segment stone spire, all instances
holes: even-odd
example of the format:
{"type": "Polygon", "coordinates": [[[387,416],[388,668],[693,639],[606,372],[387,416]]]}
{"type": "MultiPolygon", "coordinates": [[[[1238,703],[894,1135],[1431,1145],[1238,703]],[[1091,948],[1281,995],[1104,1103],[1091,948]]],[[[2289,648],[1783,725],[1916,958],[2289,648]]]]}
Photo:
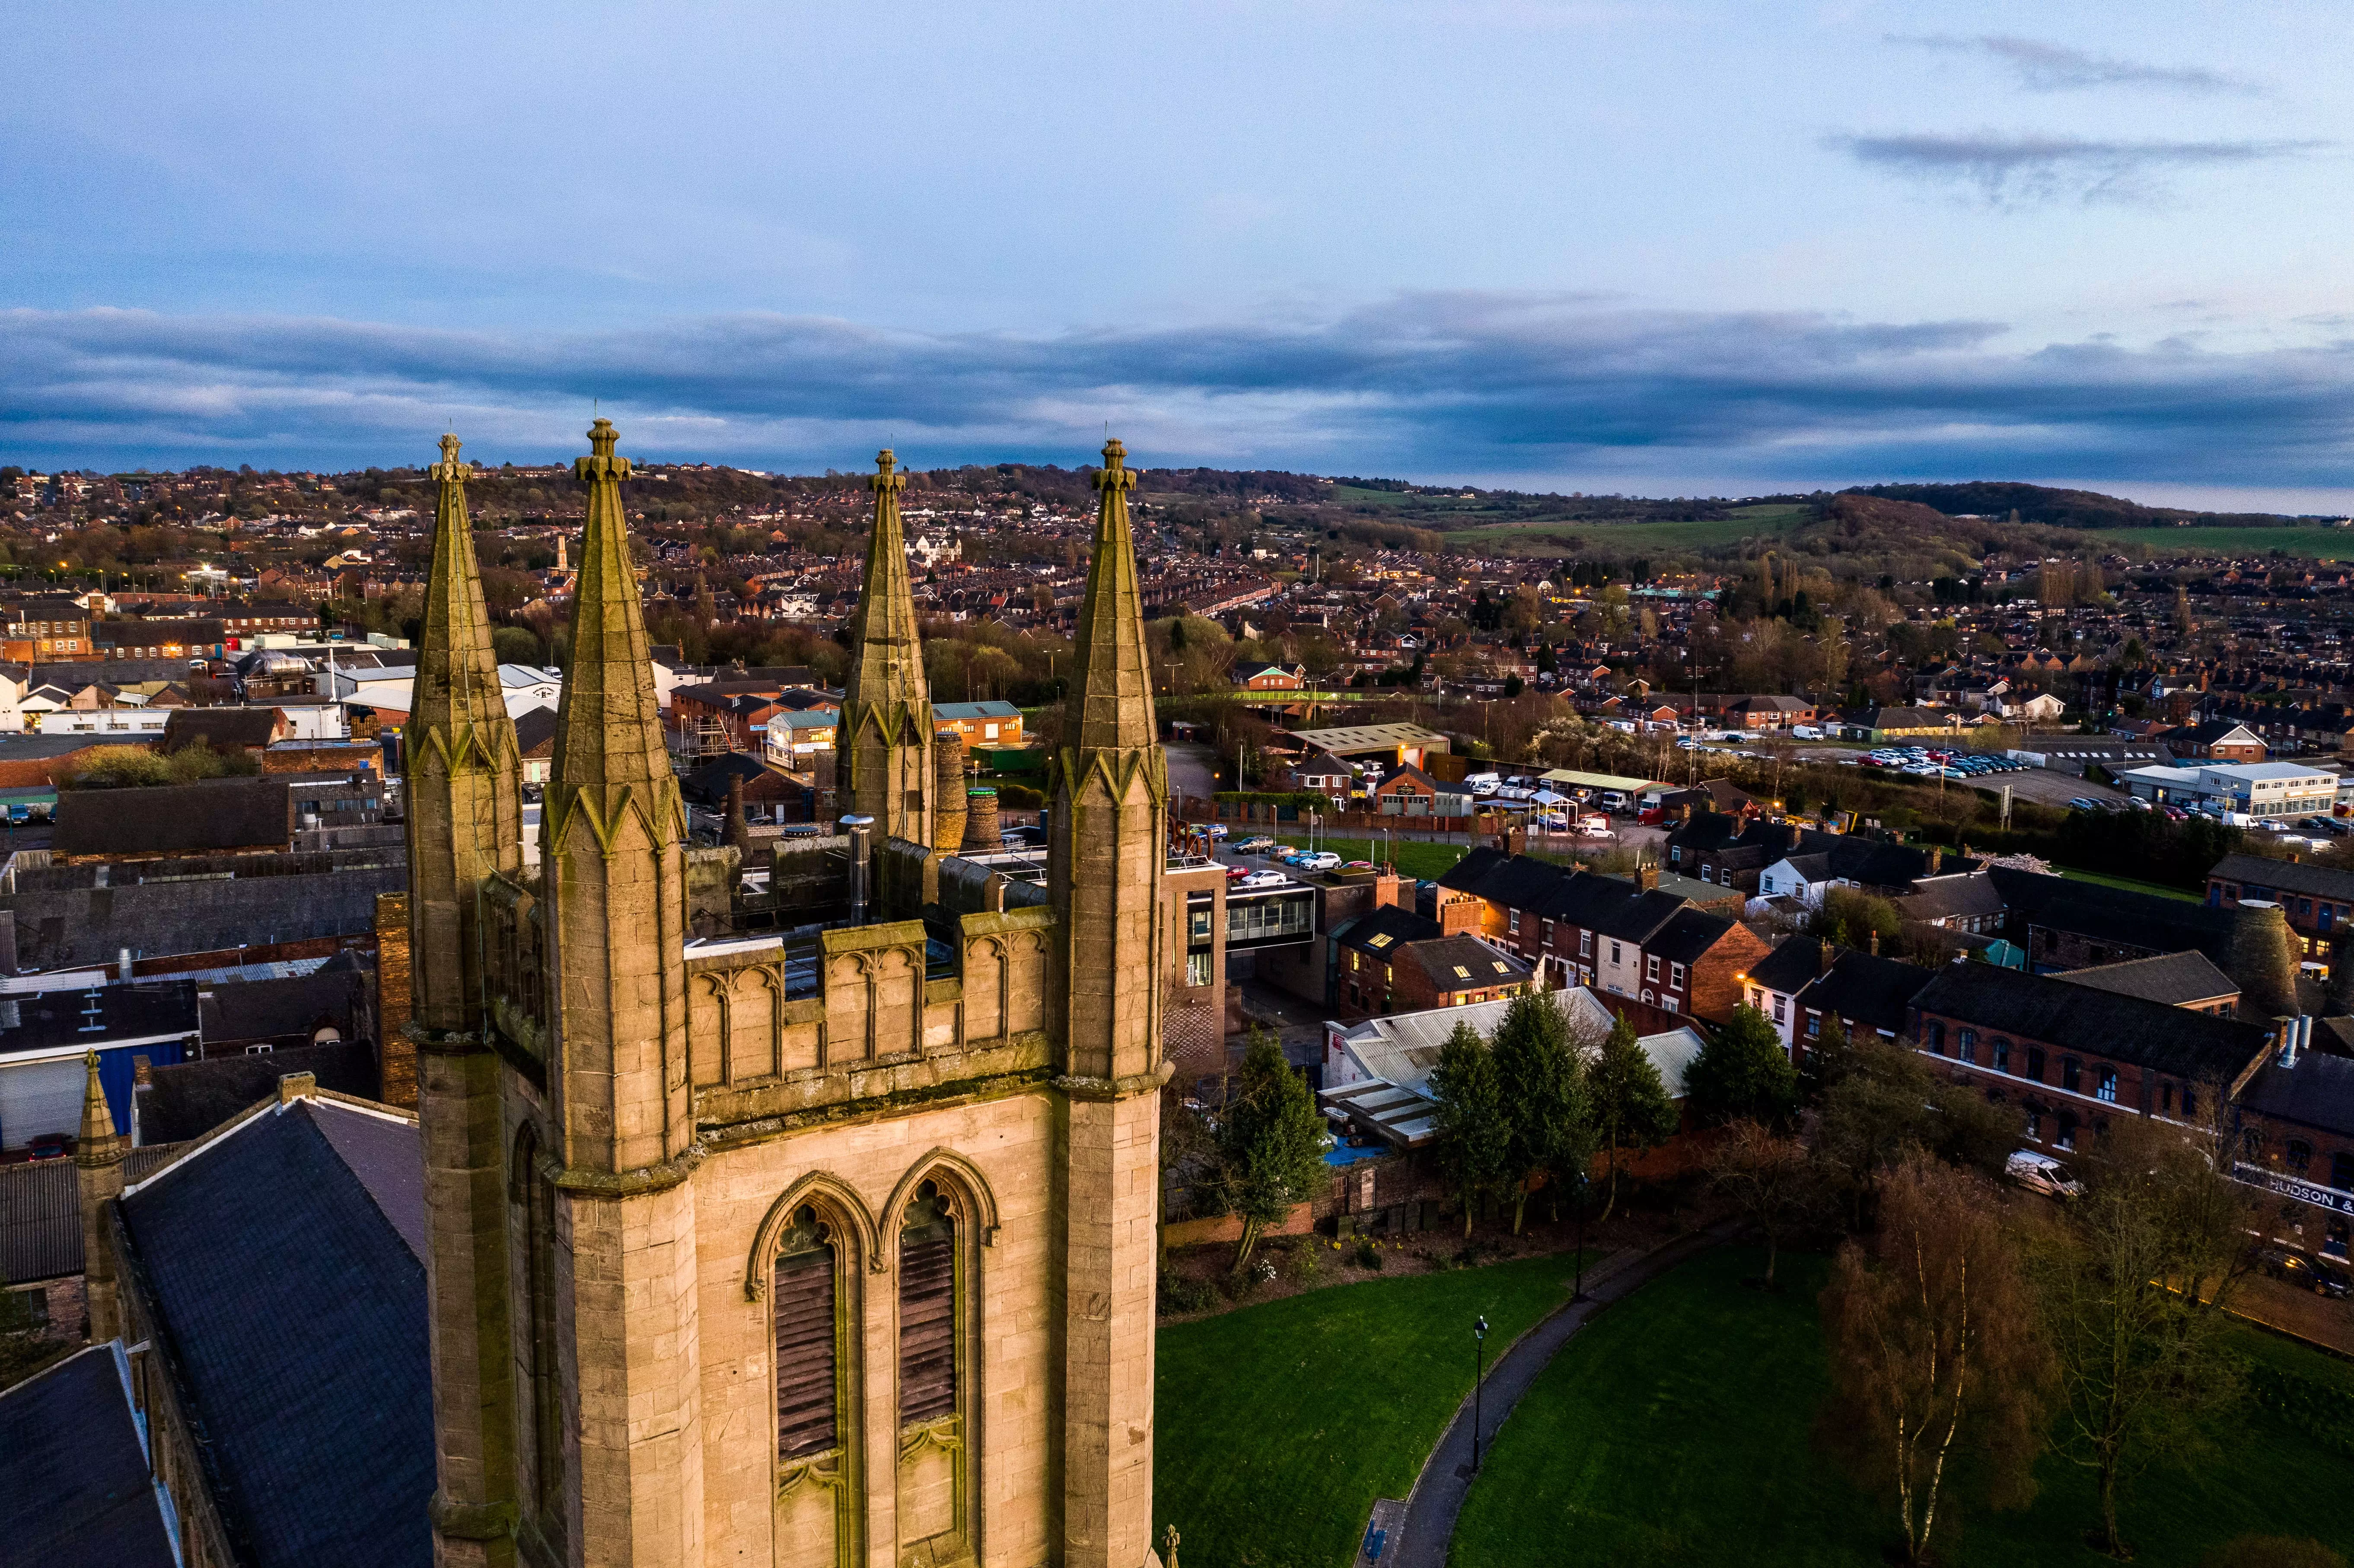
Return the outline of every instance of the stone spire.
{"type": "Polygon", "coordinates": [[[498,677],[463,488],[471,472],[455,435],[445,435],[431,476],[437,484],[436,520],[405,760],[409,865],[408,1015],[382,1018],[389,1061],[397,1040],[413,1048],[426,1195],[428,1294],[434,1374],[438,1489],[432,1511],[440,1563],[505,1568],[495,1525],[513,1506],[513,1402],[506,1290],[505,1130],[500,1117],[500,1061],[486,1040],[479,921],[484,885],[522,873],[520,757],[498,677]]]}
{"type": "Polygon", "coordinates": [[[703,1456],[697,1348],[695,1130],[688,1078],[684,944],[687,907],[682,805],[662,736],[637,580],[631,568],[620,485],[630,471],[610,422],[599,418],[588,434],[593,452],[574,464],[589,497],[543,841],[544,914],[547,933],[548,1082],[556,1142],[557,1233],[567,1238],[555,1287],[577,1399],[566,1400],[565,1510],[581,1533],[569,1546],[571,1563],[684,1565],[703,1562],[703,1456]]]}
{"type": "Polygon", "coordinates": [[[899,499],[907,482],[890,450],[877,454],[877,471],[867,480],[875,497],[874,521],[837,739],[837,756],[847,768],[845,808],[875,817],[885,834],[928,846],[932,843],[932,715],[907,567],[899,499]]]}
{"type": "Polygon", "coordinates": [[[1113,439],[1102,449],[1106,466],[1093,477],[1100,500],[1088,585],[1078,630],[1071,698],[1070,731],[1079,750],[1151,748],[1156,736],[1139,581],[1126,497],[1136,482],[1138,473],[1124,467],[1124,445],[1113,439]]]}
{"type": "Polygon", "coordinates": [[[1108,441],[1096,482],[1101,502],[1080,632],[1066,744],[1052,761],[1049,896],[1057,925],[1050,947],[1050,1030],[1062,1052],[1066,1114],[1058,1203],[1067,1269],[1064,1333],[1064,1467],[1056,1518],[1064,1568],[1129,1568],[1150,1556],[1152,1382],[1150,1357],[1121,1354],[1121,1347],[1150,1343],[1153,1321],[1154,1213],[1133,1194],[1150,1190],[1158,1158],[1160,1088],[1168,1073],[1161,1051],[1161,1001],[1169,956],[1160,882],[1166,854],[1166,763],[1156,738],[1127,497],[1135,482],[1119,441],[1108,441]]]}
{"type": "Polygon", "coordinates": [[[75,1156],[77,1189],[84,1246],[85,1297],[91,1342],[100,1343],[120,1337],[123,1329],[110,1227],[105,1223],[105,1204],[122,1192],[128,1139],[118,1135],[101,1081],[99,1059],[94,1051],[85,1054],[86,1075],[85,1097],[75,1156]]]}
{"type": "Polygon", "coordinates": [[[575,477],[588,488],[588,504],[570,637],[571,662],[561,697],[545,832],[546,845],[557,845],[576,812],[586,810],[600,842],[609,845],[624,812],[639,814],[651,841],[674,842],[683,836],[679,794],[664,746],[638,584],[633,571],[619,486],[631,471],[630,461],[614,453],[618,432],[600,417],[588,433],[593,453],[575,461],[575,477]]]}

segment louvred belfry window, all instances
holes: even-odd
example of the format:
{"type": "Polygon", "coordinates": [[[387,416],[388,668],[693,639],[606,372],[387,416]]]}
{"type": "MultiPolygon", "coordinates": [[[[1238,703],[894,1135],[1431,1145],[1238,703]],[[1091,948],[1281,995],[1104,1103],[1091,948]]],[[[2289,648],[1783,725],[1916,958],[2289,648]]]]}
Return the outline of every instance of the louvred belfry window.
{"type": "Polygon", "coordinates": [[[837,1386],[837,1254],[830,1231],[809,1207],[801,1208],[785,1234],[775,1267],[773,1294],[778,1394],[779,1457],[790,1460],[831,1449],[839,1444],[837,1386]]]}
{"type": "Polygon", "coordinates": [[[955,1328],[955,1225],[946,1200],[933,1182],[926,1181],[907,1209],[900,1241],[900,1397],[902,1424],[919,1423],[954,1413],[957,1404],[955,1328]]]}

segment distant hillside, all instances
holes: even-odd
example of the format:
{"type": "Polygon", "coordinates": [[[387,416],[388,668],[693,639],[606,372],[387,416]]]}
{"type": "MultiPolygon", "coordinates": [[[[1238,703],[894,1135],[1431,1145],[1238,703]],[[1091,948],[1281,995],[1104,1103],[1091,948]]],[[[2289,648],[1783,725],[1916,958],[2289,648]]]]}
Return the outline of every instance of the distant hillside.
{"type": "Polygon", "coordinates": [[[2021,523],[2072,529],[2086,529],[2197,524],[2212,526],[2281,526],[2299,521],[2281,514],[2207,512],[2149,506],[2098,493],[2009,482],[1972,482],[1954,483],[1888,484],[1855,488],[1841,493],[1868,495],[1922,504],[1949,516],[1978,515],[2006,521],[2015,511],[2021,523]]]}

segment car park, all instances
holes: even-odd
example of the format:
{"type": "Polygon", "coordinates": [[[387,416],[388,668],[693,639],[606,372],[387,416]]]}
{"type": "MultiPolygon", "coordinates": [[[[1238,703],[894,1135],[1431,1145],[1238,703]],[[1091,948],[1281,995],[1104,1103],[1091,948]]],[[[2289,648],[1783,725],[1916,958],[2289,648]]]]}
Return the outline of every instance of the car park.
{"type": "Polygon", "coordinates": [[[2081,1184],[2073,1179],[2058,1160],[2035,1150],[2020,1150],[2013,1152],[2006,1161],[2006,1174],[2012,1181],[2027,1190],[2047,1196],[2071,1198],[2081,1196],[2084,1190],[2081,1184]]]}

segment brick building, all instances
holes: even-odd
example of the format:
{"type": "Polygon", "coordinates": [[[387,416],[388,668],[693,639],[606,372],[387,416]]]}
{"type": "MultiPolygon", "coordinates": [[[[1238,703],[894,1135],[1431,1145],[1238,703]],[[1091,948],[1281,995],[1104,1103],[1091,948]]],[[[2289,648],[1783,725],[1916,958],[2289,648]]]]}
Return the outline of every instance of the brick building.
{"type": "Polygon", "coordinates": [[[2116,1114],[2153,1117],[2192,1125],[2250,1074],[2274,1042],[2266,1027],[2041,975],[1975,963],[1945,965],[1912,1001],[1913,1040],[1920,1052],[1938,1059],[1948,1075],[1979,1085],[1998,1099],[2015,1099],[2026,1115],[2026,1140],[2054,1152],[2074,1150],[2081,1133],[2116,1114]]]}

